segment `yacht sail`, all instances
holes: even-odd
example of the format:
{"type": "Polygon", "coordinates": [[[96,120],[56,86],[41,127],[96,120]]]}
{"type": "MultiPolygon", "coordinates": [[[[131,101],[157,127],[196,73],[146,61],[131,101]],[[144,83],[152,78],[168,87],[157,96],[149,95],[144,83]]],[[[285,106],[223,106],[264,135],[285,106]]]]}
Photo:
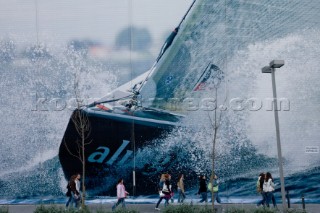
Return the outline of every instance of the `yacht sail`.
{"type": "MultiPolygon", "coordinates": [[[[162,49],[152,71],[152,72],[143,86],[140,92],[142,100],[142,105],[150,107],[171,110],[171,100],[180,101],[184,99],[193,91],[194,87],[206,68],[207,64],[197,64],[196,69],[192,62],[200,55],[191,53],[198,49],[194,47],[198,45],[197,37],[199,32],[194,28],[199,22],[198,18],[203,18],[203,14],[199,13],[200,9],[205,6],[203,1],[194,1],[186,14],[183,18],[183,22],[181,21],[178,27],[172,32],[168,39],[172,38],[174,33],[175,39],[171,40],[172,44],[169,50],[165,52],[162,50],[167,48],[166,43],[162,49]],[[190,14],[187,17],[187,13],[191,10],[190,14]]],[[[212,55],[204,55],[207,59],[206,61],[210,63],[212,55]]],[[[209,75],[207,78],[202,80],[209,79],[209,75]]],[[[177,106],[175,105],[175,111],[177,106]]]]}
{"type": "MultiPolygon", "coordinates": [[[[230,73],[227,68],[231,66],[228,60],[240,51],[242,51],[250,45],[260,41],[282,37],[301,30],[299,23],[303,23],[303,29],[312,29],[317,27],[317,21],[309,21],[320,17],[319,13],[314,12],[317,7],[318,3],[314,0],[303,3],[299,1],[286,1],[282,5],[278,1],[260,0],[245,0],[240,2],[220,0],[215,1],[209,0],[197,0],[185,20],[181,25],[178,33],[169,48],[155,66],[154,70],[143,87],[140,93],[143,101],[143,105],[146,106],[170,110],[170,99],[179,100],[178,103],[182,103],[182,100],[190,96],[194,86],[200,78],[208,63],[212,63],[225,72],[226,76],[230,73]],[[306,13],[303,8],[309,8],[310,13],[306,13]],[[290,17],[297,17],[294,20],[290,17]]],[[[238,63],[243,64],[243,60],[238,63]]]]}

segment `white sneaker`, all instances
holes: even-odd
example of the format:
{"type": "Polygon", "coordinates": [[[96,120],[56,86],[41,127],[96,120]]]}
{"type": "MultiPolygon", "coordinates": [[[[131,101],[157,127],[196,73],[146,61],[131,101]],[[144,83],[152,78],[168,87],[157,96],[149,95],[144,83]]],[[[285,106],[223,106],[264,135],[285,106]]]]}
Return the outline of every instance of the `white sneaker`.
{"type": "Polygon", "coordinates": [[[156,208],[154,209],[160,211],[160,208],[156,208]]]}

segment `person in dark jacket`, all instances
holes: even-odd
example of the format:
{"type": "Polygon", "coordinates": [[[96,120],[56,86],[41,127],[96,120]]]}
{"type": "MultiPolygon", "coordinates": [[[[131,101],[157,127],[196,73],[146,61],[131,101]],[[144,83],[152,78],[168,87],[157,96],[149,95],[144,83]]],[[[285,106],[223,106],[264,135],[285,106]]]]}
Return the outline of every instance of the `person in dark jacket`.
{"type": "Polygon", "coordinates": [[[71,202],[73,198],[71,192],[71,188],[70,184],[72,181],[73,183],[76,177],[76,175],[72,175],[67,185],[67,190],[68,190],[66,194],[67,198],[68,196],[69,198],[66,204],[66,208],[68,208],[70,203],[71,202]]]}
{"type": "Polygon", "coordinates": [[[80,198],[80,193],[78,189],[76,189],[80,186],[77,187],[77,182],[79,181],[80,177],[80,175],[78,174],[76,175],[74,175],[74,179],[70,180],[69,184],[70,186],[72,200],[71,203],[77,208],[79,204],[80,198]]]}
{"type": "Polygon", "coordinates": [[[207,188],[206,177],[205,175],[201,175],[199,178],[199,187],[198,194],[199,196],[200,194],[202,199],[198,202],[202,203],[203,202],[207,202],[207,188]]]}

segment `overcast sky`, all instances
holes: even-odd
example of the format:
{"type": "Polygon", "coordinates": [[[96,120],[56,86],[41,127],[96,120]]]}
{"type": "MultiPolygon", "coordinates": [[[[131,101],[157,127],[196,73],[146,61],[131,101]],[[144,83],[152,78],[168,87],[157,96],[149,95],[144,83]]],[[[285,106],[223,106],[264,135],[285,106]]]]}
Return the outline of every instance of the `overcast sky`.
{"type": "Polygon", "coordinates": [[[163,40],[165,33],[172,29],[177,25],[192,2],[192,0],[0,0],[0,39],[11,37],[19,42],[36,42],[37,38],[36,27],[38,22],[39,40],[45,42],[52,41],[59,43],[65,43],[71,39],[94,39],[108,45],[112,45],[118,32],[123,28],[131,24],[140,27],[146,27],[150,30],[152,37],[156,43],[159,39],[163,40]]]}

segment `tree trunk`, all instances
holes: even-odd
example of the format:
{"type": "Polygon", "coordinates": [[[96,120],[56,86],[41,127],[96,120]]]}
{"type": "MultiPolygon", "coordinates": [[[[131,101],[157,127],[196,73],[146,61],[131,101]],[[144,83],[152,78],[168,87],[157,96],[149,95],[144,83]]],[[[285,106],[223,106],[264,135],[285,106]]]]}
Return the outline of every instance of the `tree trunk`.
{"type": "Polygon", "coordinates": [[[210,179],[211,185],[212,183],[211,188],[212,208],[214,211],[214,196],[213,185],[215,166],[215,148],[217,133],[218,129],[217,118],[217,88],[215,91],[215,97],[216,101],[214,113],[214,124],[213,128],[214,132],[212,143],[213,141],[212,154],[212,170],[210,179]]]}
{"type": "Polygon", "coordinates": [[[85,155],[84,151],[85,151],[84,145],[85,147],[84,138],[83,136],[82,143],[82,157],[83,161],[82,162],[82,209],[84,209],[85,205],[86,190],[85,185],[85,155]]]}

